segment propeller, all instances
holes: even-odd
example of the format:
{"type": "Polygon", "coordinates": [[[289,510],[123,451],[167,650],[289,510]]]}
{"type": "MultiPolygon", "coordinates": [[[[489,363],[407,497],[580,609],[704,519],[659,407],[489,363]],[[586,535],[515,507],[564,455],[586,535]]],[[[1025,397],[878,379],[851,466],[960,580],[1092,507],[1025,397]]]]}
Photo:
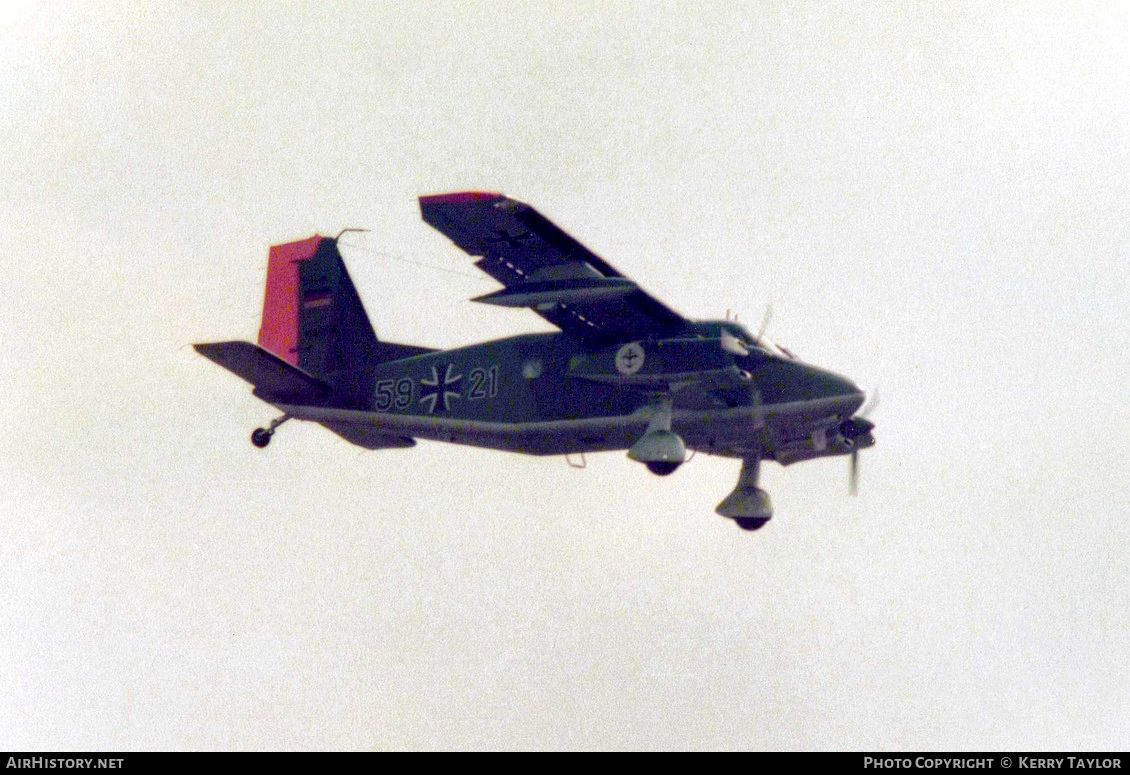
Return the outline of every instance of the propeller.
{"type": "Polygon", "coordinates": [[[771,321],[773,312],[772,306],[771,304],[767,304],[762,320],[757,333],[757,340],[760,341],[765,334],[771,321]]]}
{"type": "Polygon", "coordinates": [[[850,456],[849,469],[849,489],[850,495],[854,497],[858,495],[858,450],[853,450],[850,456]]]}
{"type": "MultiPolygon", "coordinates": [[[[867,434],[874,428],[874,424],[867,419],[867,415],[875,409],[879,402],[879,394],[877,390],[872,392],[856,416],[844,422],[841,426],[841,431],[846,438],[852,439],[867,434]]],[[[854,447],[851,452],[849,464],[849,492],[854,498],[858,493],[859,459],[859,447],[854,447]]]]}

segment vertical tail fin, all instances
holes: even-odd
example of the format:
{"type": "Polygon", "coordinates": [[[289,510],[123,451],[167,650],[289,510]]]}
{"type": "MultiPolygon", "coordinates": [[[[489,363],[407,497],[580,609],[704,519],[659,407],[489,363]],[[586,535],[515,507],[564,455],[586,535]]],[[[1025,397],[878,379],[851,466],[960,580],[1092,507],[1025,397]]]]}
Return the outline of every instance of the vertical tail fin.
{"type": "Polygon", "coordinates": [[[272,246],[270,250],[261,326],[258,338],[259,345],[304,371],[332,382],[352,382],[346,375],[356,375],[379,362],[429,351],[425,348],[379,342],[347,270],[334,239],[316,235],[308,239],[272,246]]]}
{"type": "Polygon", "coordinates": [[[261,328],[258,341],[261,346],[308,373],[327,376],[346,371],[352,371],[372,362],[378,340],[345,267],[334,240],[316,235],[310,239],[272,246],[270,250],[261,328]]]}

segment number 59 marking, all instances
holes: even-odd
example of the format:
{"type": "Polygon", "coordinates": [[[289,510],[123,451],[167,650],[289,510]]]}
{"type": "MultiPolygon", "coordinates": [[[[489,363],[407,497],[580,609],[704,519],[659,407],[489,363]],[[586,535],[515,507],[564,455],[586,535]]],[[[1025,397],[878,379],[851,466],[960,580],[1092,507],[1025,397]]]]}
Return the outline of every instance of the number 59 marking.
{"type": "Polygon", "coordinates": [[[413,394],[413,381],[407,377],[396,380],[389,379],[377,381],[376,386],[376,411],[387,411],[391,409],[404,410],[411,405],[413,394]]]}

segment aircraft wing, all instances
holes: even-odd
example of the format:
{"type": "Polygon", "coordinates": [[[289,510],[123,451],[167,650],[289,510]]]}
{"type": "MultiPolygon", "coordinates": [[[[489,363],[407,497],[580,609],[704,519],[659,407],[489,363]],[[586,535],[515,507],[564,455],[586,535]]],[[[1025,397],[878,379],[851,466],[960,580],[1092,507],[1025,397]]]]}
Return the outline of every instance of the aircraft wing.
{"type": "Polygon", "coordinates": [[[683,328],[688,322],[528,205],[493,192],[461,192],[419,197],[423,220],[451,239],[462,251],[480,258],[475,265],[505,286],[504,290],[473,299],[483,303],[513,307],[528,307],[565,332],[584,340],[628,338],[670,334],[683,328]]]}

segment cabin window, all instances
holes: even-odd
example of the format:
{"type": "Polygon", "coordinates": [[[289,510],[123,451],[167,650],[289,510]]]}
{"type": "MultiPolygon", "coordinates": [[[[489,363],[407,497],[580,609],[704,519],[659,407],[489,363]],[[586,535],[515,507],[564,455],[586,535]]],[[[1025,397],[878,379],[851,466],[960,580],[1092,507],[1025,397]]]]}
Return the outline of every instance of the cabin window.
{"type": "Polygon", "coordinates": [[[541,360],[537,358],[533,358],[524,362],[522,366],[522,373],[525,378],[531,380],[540,376],[543,372],[543,364],[541,360]]]}

